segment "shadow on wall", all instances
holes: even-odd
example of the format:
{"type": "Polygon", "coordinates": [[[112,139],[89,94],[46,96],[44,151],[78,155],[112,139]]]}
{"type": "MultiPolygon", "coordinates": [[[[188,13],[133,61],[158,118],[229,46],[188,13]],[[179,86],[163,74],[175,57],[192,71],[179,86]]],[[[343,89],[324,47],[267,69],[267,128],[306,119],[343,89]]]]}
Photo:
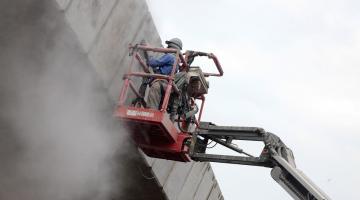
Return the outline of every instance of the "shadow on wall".
{"type": "Polygon", "coordinates": [[[26,199],[30,200],[67,199],[116,199],[121,197],[133,183],[129,180],[139,178],[129,173],[129,168],[126,162],[138,164],[138,155],[133,147],[128,141],[124,131],[120,131],[119,123],[112,118],[112,107],[86,56],[80,48],[73,32],[67,27],[61,12],[56,9],[55,2],[47,0],[0,0],[0,7],[0,151],[0,199],[26,199]]]}

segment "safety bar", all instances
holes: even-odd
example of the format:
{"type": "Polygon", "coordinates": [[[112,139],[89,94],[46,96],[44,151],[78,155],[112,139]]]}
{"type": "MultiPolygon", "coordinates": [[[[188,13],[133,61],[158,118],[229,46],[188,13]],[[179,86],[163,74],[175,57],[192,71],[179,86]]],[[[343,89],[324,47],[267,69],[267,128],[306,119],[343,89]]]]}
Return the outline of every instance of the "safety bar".
{"type": "Polygon", "coordinates": [[[157,79],[172,80],[173,78],[169,76],[165,75],[157,74],[153,74],[138,72],[133,72],[129,73],[126,73],[124,76],[124,78],[127,78],[131,76],[144,77],[152,77],[157,79]]]}
{"type": "MultiPolygon", "coordinates": [[[[141,49],[147,51],[159,52],[166,53],[178,53],[179,51],[175,49],[168,48],[164,48],[150,47],[145,45],[141,45],[137,44],[139,45],[129,45],[129,48],[133,50],[136,49],[141,49]]],[[[212,59],[218,71],[218,73],[205,73],[203,74],[207,77],[212,76],[216,76],[218,77],[223,76],[224,73],[221,65],[218,59],[213,53],[209,53],[199,52],[200,53],[206,55],[211,59],[212,59]]],[[[178,54],[183,66],[181,67],[188,69],[189,67],[187,64],[183,55],[179,53],[180,54],[178,54]]],[[[137,53],[136,57],[144,68],[144,70],[149,70],[144,67],[147,66],[141,59],[141,58],[138,53],[137,53]]]]}
{"type": "MultiPolygon", "coordinates": [[[[221,65],[217,58],[213,53],[209,53],[197,51],[195,51],[189,50],[191,51],[187,51],[184,53],[186,61],[188,58],[188,56],[194,56],[192,57],[201,56],[206,56],[211,59],[212,59],[218,71],[218,73],[208,73],[204,72],[204,76],[206,77],[213,76],[219,76],[217,77],[223,76],[223,72],[224,73],[221,65]]],[[[188,70],[188,69],[189,68],[185,69],[188,70]]]]}
{"type": "MultiPolygon", "coordinates": [[[[172,80],[173,78],[169,76],[158,74],[153,74],[137,72],[131,72],[133,73],[128,73],[124,75],[124,79],[126,79],[130,77],[130,76],[145,77],[152,77],[158,79],[168,80],[172,80]]],[[[173,88],[175,93],[179,94],[180,92],[175,83],[173,81],[172,86],[173,88]]],[[[136,95],[138,96],[137,93],[136,95]]]]}
{"type": "Polygon", "coordinates": [[[131,89],[135,94],[137,97],[141,97],[141,95],[139,94],[131,80],[129,81],[129,85],[131,89]]]}
{"type": "Polygon", "coordinates": [[[149,67],[147,65],[143,60],[138,52],[136,52],[135,56],[137,60],[138,60],[142,67],[145,72],[150,73],[149,67]]]}
{"type": "Polygon", "coordinates": [[[140,49],[146,51],[158,52],[163,53],[179,53],[179,57],[183,66],[184,67],[188,67],[187,63],[185,62],[185,58],[183,56],[180,52],[179,50],[174,49],[170,48],[166,48],[150,47],[146,45],[142,45],[136,44],[138,45],[131,45],[130,43],[129,48],[132,49],[140,49]]]}
{"type": "Polygon", "coordinates": [[[213,53],[209,53],[208,56],[208,57],[212,59],[214,63],[215,64],[218,71],[218,73],[204,73],[204,74],[206,77],[211,76],[216,76],[218,77],[223,76],[223,72],[224,73],[221,65],[217,58],[213,53]]]}

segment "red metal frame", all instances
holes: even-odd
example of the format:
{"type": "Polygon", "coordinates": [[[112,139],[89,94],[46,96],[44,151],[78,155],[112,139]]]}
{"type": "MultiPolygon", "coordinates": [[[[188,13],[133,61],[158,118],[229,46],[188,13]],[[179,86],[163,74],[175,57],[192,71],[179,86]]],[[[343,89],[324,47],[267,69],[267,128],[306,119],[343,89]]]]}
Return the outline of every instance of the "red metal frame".
{"type": "Polygon", "coordinates": [[[210,53],[209,55],[208,53],[208,57],[212,59],[218,71],[218,73],[204,73],[205,76],[219,76],[217,77],[223,76],[223,72],[224,73],[220,63],[217,58],[214,54],[210,53]]]}
{"type": "Polygon", "coordinates": [[[132,59],[130,64],[128,73],[124,75],[124,85],[120,93],[119,100],[119,106],[123,106],[127,97],[127,93],[129,85],[134,93],[138,95],[136,90],[131,85],[131,81],[130,77],[134,76],[143,77],[152,77],[158,79],[164,79],[168,81],[164,98],[163,103],[161,107],[161,111],[165,113],[168,102],[173,85],[174,75],[176,70],[176,66],[179,65],[179,59],[184,67],[188,68],[187,63],[186,65],[185,59],[181,53],[181,52],[175,49],[167,48],[155,48],[144,45],[137,45],[133,46],[129,45],[130,51],[135,51],[135,53],[132,53],[132,59]],[[170,53],[176,53],[176,62],[174,62],[170,76],[158,74],[150,74],[149,68],[143,60],[137,50],[151,51],[155,52],[170,53]],[[145,72],[132,72],[132,67],[133,69],[135,59],[137,59],[145,72]]]}
{"type": "MultiPolygon", "coordinates": [[[[205,77],[214,76],[220,77],[223,76],[223,72],[224,73],[221,65],[216,56],[212,53],[196,52],[200,54],[199,55],[203,56],[207,56],[208,58],[212,59],[218,71],[218,73],[210,73],[204,72],[204,75],[205,77]]],[[[187,60],[189,55],[190,54],[186,54],[189,52],[187,52],[183,55],[185,55],[185,60],[187,60]]],[[[187,67],[187,70],[189,66],[185,66],[183,67],[187,67]]]]}
{"type": "Polygon", "coordinates": [[[187,133],[182,133],[169,118],[166,109],[169,103],[170,95],[172,91],[179,93],[178,89],[174,83],[174,77],[177,65],[181,62],[183,66],[187,67],[185,60],[180,51],[175,49],[163,48],[154,48],[143,45],[129,46],[132,56],[128,72],[124,76],[124,84],[120,92],[118,104],[115,114],[115,116],[121,119],[129,131],[137,145],[149,156],[166,159],[186,162],[190,161],[188,154],[188,147],[184,143],[191,136],[187,133]],[[134,77],[147,77],[157,79],[162,79],[167,80],[167,83],[162,105],[160,110],[134,107],[130,105],[126,105],[126,101],[128,97],[129,89],[138,97],[142,95],[138,93],[133,83],[132,78],[134,77]],[[174,64],[170,75],[151,74],[149,68],[142,58],[138,51],[140,50],[176,54],[176,61],[174,64]],[[142,68],[143,72],[134,71],[135,58],[138,61],[142,68]]]}

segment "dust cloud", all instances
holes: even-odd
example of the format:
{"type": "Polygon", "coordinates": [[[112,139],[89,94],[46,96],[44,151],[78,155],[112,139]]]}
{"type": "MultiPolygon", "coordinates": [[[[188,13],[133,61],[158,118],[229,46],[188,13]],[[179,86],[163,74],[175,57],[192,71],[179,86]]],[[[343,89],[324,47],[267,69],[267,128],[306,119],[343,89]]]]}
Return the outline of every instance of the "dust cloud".
{"type": "Polygon", "coordinates": [[[117,122],[111,117],[113,107],[107,98],[106,91],[101,85],[88,61],[87,56],[79,46],[74,33],[67,27],[63,17],[59,17],[62,13],[57,10],[55,1],[41,0],[0,0],[0,199],[8,200],[19,199],[35,200],[100,199],[110,199],[114,196],[118,196],[125,175],[116,161],[119,155],[126,154],[130,146],[125,146],[126,134],[119,132],[120,128],[117,122]]]}

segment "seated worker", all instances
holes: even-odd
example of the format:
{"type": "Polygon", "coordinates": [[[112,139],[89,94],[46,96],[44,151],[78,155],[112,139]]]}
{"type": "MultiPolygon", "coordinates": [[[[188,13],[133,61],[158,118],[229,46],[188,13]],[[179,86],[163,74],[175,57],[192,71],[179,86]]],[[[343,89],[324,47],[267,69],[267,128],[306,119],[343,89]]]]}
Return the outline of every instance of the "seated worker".
{"type": "MultiPolygon", "coordinates": [[[[147,107],[152,109],[156,109],[156,110],[160,109],[163,96],[164,96],[167,84],[167,80],[159,79],[155,79],[150,82],[150,86],[147,103],[147,107]]],[[[175,53],[167,53],[156,59],[151,57],[148,61],[148,65],[153,69],[154,73],[165,75],[170,75],[174,64],[175,61],[176,63],[176,58],[175,53]]],[[[182,42],[179,38],[174,38],[165,42],[168,45],[167,48],[171,48],[179,50],[182,50],[182,42]]],[[[176,66],[177,68],[175,72],[175,74],[178,70],[178,66],[176,66]]]]}

